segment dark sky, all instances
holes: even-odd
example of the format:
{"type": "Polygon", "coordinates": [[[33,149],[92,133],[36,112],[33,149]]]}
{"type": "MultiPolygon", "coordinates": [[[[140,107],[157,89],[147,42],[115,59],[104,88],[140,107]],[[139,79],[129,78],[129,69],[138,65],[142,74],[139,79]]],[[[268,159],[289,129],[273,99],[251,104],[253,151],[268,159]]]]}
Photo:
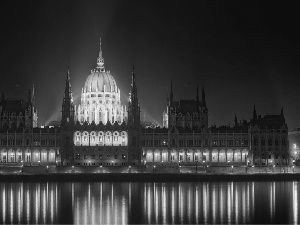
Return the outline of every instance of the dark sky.
{"type": "Polygon", "coordinates": [[[61,116],[61,106],[67,69],[69,65],[75,104],[79,103],[81,90],[91,69],[95,69],[99,48],[99,38],[101,37],[106,69],[110,69],[121,91],[122,97],[122,105],[126,104],[130,86],[132,65],[135,66],[139,98],[141,105],[141,119],[146,115],[146,120],[155,121],[162,124],[162,114],[165,108],[166,98],[172,77],[174,97],[178,99],[196,98],[196,85],[205,86],[209,116],[209,124],[221,125],[232,123],[236,112],[238,119],[251,119],[254,103],[259,114],[278,113],[283,106],[289,130],[300,127],[300,54],[299,7],[291,2],[263,1],[97,1],[38,1],[7,1],[1,3],[0,20],[1,25],[0,72],[1,76],[0,91],[8,98],[16,97],[27,98],[27,90],[35,84],[36,102],[40,124],[50,121],[61,116]]]}

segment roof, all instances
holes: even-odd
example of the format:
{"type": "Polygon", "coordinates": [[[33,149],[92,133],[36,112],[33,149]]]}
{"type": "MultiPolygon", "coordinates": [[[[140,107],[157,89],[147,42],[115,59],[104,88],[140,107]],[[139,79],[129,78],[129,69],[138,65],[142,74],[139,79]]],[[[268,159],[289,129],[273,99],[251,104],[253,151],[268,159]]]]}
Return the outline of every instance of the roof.
{"type": "Polygon", "coordinates": [[[10,113],[8,114],[14,113],[18,114],[22,112],[24,112],[27,102],[22,100],[23,99],[6,99],[4,103],[3,110],[3,112],[10,113]]]}
{"type": "Polygon", "coordinates": [[[281,116],[283,115],[265,115],[264,117],[260,117],[260,115],[254,122],[252,119],[252,124],[255,125],[256,125],[262,129],[268,128],[279,129],[283,127],[281,126],[286,126],[287,128],[284,117],[281,116]]]}
{"type": "Polygon", "coordinates": [[[176,109],[177,113],[181,113],[185,115],[188,113],[192,115],[194,113],[199,113],[200,111],[200,107],[204,106],[201,101],[196,101],[193,99],[189,100],[184,100],[174,101],[174,106],[176,109]]]}

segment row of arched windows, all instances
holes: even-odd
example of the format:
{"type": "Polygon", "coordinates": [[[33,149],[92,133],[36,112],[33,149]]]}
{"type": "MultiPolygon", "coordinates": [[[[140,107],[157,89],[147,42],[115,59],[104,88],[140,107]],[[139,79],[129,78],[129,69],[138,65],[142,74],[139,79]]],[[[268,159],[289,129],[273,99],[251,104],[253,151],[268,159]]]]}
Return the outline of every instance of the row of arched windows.
{"type": "Polygon", "coordinates": [[[108,131],[105,132],[101,131],[98,132],[94,131],[90,132],[90,133],[86,131],[81,132],[77,130],[74,134],[74,144],[77,146],[84,146],[113,145],[118,146],[116,145],[127,146],[128,140],[128,136],[126,131],[112,131],[114,132],[108,131]]]}

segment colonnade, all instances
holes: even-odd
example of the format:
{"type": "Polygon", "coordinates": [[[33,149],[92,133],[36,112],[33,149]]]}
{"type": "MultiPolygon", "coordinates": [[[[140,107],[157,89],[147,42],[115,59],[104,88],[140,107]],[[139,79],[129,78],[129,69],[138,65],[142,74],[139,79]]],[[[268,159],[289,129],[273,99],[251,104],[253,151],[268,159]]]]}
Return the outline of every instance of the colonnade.
{"type": "Polygon", "coordinates": [[[143,149],[144,155],[144,160],[146,163],[165,162],[174,163],[172,162],[193,163],[197,162],[214,163],[248,163],[248,149],[231,149],[223,150],[225,149],[217,150],[213,150],[205,149],[201,150],[197,149],[183,149],[179,150],[173,149],[167,150],[169,149],[143,149]]]}

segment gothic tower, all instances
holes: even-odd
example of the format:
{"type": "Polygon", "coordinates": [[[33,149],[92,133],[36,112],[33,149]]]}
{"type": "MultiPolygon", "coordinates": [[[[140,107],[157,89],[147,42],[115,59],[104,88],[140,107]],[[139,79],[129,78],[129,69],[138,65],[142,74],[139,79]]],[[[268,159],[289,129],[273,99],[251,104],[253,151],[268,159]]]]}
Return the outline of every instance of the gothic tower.
{"type": "Polygon", "coordinates": [[[133,66],[132,77],[131,90],[129,94],[128,113],[128,137],[129,135],[128,142],[128,162],[133,164],[134,165],[140,165],[141,159],[141,139],[140,112],[140,106],[138,102],[137,89],[135,78],[135,73],[134,68],[133,66]]]}
{"type": "Polygon", "coordinates": [[[66,165],[69,163],[73,164],[74,163],[73,144],[72,140],[73,134],[74,116],[75,113],[73,99],[70,80],[69,69],[68,67],[66,82],[63,100],[62,107],[61,129],[60,136],[60,143],[61,161],[61,165],[66,165]],[[65,164],[65,160],[68,162],[67,164],[65,164]]]}
{"type": "Polygon", "coordinates": [[[70,125],[74,124],[74,112],[75,114],[73,99],[71,87],[69,71],[69,69],[68,67],[66,82],[65,90],[63,99],[62,108],[62,113],[61,124],[62,126],[70,124],[70,125]]]}
{"type": "Polygon", "coordinates": [[[38,120],[37,114],[37,110],[35,108],[35,102],[34,89],[34,85],[32,91],[29,89],[28,93],[27,106],[26,104],[25,115],[25,127],[28,128],[33,128],[37,127],[37,118],[38,120]]]}

